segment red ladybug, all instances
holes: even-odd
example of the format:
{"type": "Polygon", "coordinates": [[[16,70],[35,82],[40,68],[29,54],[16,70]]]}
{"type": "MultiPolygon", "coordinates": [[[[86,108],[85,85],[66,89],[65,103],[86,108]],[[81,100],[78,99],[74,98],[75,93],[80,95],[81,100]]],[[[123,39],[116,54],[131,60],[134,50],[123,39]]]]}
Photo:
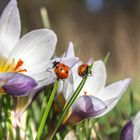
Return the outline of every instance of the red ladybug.
{"type": "Polygon", "coordinates": [[[78,68],[78,72],[79,76],[84,77],[85,77],[86,73],[87,74],[89,66],[88,64],[81,64],[78,68]]]}
{"type": "Polygon", "coordinates": [[[55,74],[58,76],[56,77],[63,80],[67,78],[68,78],[69,74],[69,67],[66,65],[62,63],[58,62],[55,61],[53,64],[55,66],[53,66],[55,74]]]}

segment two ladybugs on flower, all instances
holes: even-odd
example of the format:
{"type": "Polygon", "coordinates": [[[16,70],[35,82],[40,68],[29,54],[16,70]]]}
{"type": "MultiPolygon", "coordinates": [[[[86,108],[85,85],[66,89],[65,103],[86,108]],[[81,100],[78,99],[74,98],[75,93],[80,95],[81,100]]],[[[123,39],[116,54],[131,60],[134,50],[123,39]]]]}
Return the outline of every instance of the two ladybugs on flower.
{"type": "MultiPolygon", "coordinates": [[[[69,116],[67,118],[67,123],[75,123],[87,118],[92,117],[99,117],[107,113],[112,110],[126,90],[130,83],[131,79],[128,78],[105,87],[106,81],[106,73],[105,64],[101,60],[93,62],[91,59],[87,64],[83,64],[78,57],[75,57],[73,44],[70,42],[68,49],[61,58],[56,58],[58,57],[52,59],[56,46],[57,38],[54,32],[50,30],[46,29],[40,29],[32,31],[20,38],[21,30],[20,18],[16,0],[10,0],[9,4],[5,8],[0,18],[0,94],[6,93],[16,98],[22,102],[23,98],[27,98],[27,103],[22,111],[24,111],[29,104],[31,103],[33,98],[44,89],[44,87],[50,84],[54,83],[57,78],[62,79],[59,92],[62,92],[66,102],[68,101],[74,92],[77,88],[82,79],[87,73],[89,66],[93,63],[92,71],[78,97],[72,106],[70,110],[69,116]]],[[[16,115],[20,116],[22,112],[16,112],[16,115]]]]}

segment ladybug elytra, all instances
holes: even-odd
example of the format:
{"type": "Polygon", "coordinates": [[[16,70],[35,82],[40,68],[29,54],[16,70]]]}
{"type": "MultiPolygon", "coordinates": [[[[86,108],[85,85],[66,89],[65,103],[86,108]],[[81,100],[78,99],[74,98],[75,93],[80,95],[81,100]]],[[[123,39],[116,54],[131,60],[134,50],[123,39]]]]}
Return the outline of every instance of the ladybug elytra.
{"type": "Polygon", "coordinates": [[[78,72],[79,76],[84,77],[85,77],[86,73],[87,74],[89,66],[88,64],[81,64],[78,68],[78,72]]]}
{"type": "Polygon", "coordinates": [[[54,67],[54,71],[57,76],[57,78],[62,79],[62,80],[68,78],[69,74],[69,67],[66,65],[62,63],[54,61],[56,62],[52,63],[54,64],[53,69],[54,67]]]}

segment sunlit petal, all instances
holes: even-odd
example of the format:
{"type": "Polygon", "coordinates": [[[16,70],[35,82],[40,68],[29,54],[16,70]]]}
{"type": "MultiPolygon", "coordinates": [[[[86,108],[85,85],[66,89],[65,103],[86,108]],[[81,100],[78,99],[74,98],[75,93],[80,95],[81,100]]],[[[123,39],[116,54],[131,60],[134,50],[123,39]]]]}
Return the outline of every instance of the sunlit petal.
{"type": "Polygon", "coordinates": [[[29,33],[22,37],[16,45],[12,52],[11,53],[10,58],[15,58],[13,59],[17,60],[21,59],[24,63],[23,67],[27,69],[27,72],[34,71],[32,68],[34,65],[38,65],[38,64],[46,62],[44,61],[49,61],[52,57],[54,53],[57,40],[55,33],[53,31],[45,29],[38,29],[40,30],[35,30],[29,33]]]}
{"type": "Polygon", "coordinates": [[[20,37],[20,33],[21,27],[20,22],[19,11],[17,7],[17,3],[16,0],[11,0],[3,12],[1,17],[0,20],[0,50],[3,54],[3,55],[7,57],[12,49],[13,49],[14,45],[16,44],[20,37]]]}
{"type": "Polygon", "coordinates": [[[106,83],[106,72],[105,65],[102,61],[98,60],[100,61],[95,61],[95,63],[93,65],[91,76],[89,76],[81,92],[80,91],[80,95],[83,95],[86,90],[87,94],[93,95],[93,96],[97,94],[99,91],[103,89],[106,83]]]}
{"type": "Polygon", "coordinates": [[[103,101],[104,101],[107,106],[107,108],[105,112],[104,111],[102,115],[101,113],[101,116],[104,115],[113,109],[123,94],[124,94],[128,87],[131,81],[131,79],[127,79],[120,81],[112,84],[103,89],[102,91],[96,94],[95,95],[95,96],[103,101]]]}

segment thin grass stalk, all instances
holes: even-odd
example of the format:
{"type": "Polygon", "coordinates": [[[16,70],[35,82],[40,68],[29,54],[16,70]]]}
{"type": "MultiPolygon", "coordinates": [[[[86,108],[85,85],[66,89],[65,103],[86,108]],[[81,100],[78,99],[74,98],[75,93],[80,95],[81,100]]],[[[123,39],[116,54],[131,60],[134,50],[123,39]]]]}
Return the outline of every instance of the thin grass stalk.
{"type": "Polygon", "coordinates": [[[59,81],[59,79],[56,80],[56,81],[53,89],[50,97],[48,103],[47,107],[41,120],[41,122],[37,133],[36,140],[40,140],[41,135],[44,127],[45,125],[45,123],[46,121],[51,108],[55,95],[55,93],[56,93],[59,81]]]}

